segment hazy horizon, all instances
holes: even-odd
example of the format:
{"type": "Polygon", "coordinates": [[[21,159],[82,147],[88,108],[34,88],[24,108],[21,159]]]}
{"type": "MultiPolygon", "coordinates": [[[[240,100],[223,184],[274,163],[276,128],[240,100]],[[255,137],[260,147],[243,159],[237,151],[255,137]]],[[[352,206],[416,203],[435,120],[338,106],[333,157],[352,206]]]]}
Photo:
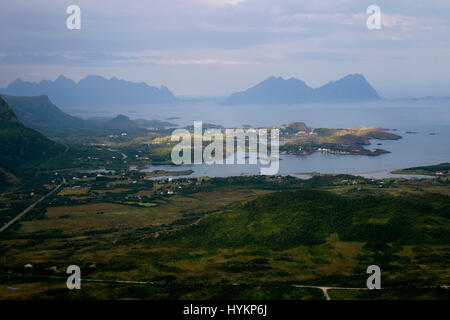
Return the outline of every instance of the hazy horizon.
{"type": "Polygon", "coordinates": [[[0,87],[5,87],[17,78],[38,83],[42,79],[54,80],[61,74],[78,81],[90,73],[109,78],[114,77],[136,82],[145,82],[153,86],[166,85],[176,96],[227,96],[234,92],[245,90],[270,76],[295,77],[306,82],[312,87],[318,87],[332,80],[336,80],[348,74],[361,73],[384,98],[450,95],[450,62],[448,58],[450,50],[450,3],[440,0],[418,3],[407,1],[379,1],[373,2],[345,0],[312,2],[286,0],[185,0],[140,2],[135,0],[125,2],[115,1],[62,1],[55,3],[48,0],[29,1],[19,0],[2,6],[0,12],[0,34],[3,40],[0,46],[0,87]],[[81,9],[81,30],[70,30],[66,28],[67,6],[77,4],[81,9]],[[381,8],[381,30],[370,30],[366,27],[367,7],[374,4],[381,8]]]}

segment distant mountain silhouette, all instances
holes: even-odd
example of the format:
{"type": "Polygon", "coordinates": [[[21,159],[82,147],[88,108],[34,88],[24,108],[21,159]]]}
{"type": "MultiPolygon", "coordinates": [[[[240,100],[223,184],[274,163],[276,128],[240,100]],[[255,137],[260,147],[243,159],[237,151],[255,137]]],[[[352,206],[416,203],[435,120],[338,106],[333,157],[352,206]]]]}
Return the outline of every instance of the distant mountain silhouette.
{"type": "Polygon", "coordinates": [[[167,87],[163,86],[160,88],[150,86],[143,82],[139,83],[120,80],[114,77],[109,80],[103,77],[95,75],[89,75],[78,82],[78,83],[61,75],[55,81],[43,80],[38,83],[24,81],[19,78],[0,91],[4,94],[19,96],[31,96],[46,95],[57,105],[63,107],[107,105],[134,104],[142,104],[171,103],[177,101],[173,94],[167,87]]]}
{"type": "Polygon", "coordinates": [[[362,74],[355,74],[351,75],[348,75],[336,81],[327,83],[327,84],[315,90],[317,97],[324,101],[334,102],[347,101],[367,101],[380,100],[380,97],[375,89],[370,85],[362,74]]]}
{"type": "Polygon", "coordinates": [[[304,82],[295,78],[291,78],[286,80],[281,77],[271,77],[244,91],[233,93],[226,101],[226,103],[233,104],[290,104],[312,102],[352,102],[373,101],[381,99],[376,91],[361,74],[352,74],[333,82],[330,82],[319,88],[314,89],[310,87],[304,82]]]}

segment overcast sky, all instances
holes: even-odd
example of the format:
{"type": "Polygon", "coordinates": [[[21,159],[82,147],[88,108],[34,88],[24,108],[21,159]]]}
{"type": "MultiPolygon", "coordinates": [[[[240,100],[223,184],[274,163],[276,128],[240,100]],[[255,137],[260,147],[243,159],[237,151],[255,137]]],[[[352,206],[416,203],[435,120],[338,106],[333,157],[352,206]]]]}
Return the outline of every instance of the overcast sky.
{"type": "Polygon", "coordinates": [[[76,80],[90,74],[98,74],[109,78],[113,76],[133,81],[144,81],[151,85],[167,85],[176,95],[226,95],[249,87],[269,76],[297,77],[316,87],[350,73],[362,73],[375,88],[386,96],[450,95],[450,0],[410,1],[406,0],[366,1],[344,0],[140,0],[0,0],[0,88],[19,77],[28,80],[54,79],[61,74],[76,80]],[[66,9],[71,3],[81,7],[81,30],[68,30],[66,26],[66,9]],[[382,30],[368,30],[366,9],[371,4],[379,5],[382,13],[382,30]]]}

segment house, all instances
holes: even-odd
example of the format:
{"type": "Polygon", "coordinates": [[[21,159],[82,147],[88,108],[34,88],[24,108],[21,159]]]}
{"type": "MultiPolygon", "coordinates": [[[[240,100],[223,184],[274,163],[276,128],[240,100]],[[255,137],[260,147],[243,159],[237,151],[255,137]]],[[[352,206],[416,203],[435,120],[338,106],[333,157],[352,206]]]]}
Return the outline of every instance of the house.
{"type": "Polygon", "coordinates": [[[111,180],[110,178],[100,174],[99,173],[96,177],[96,181],[107,181],[111,180]]]}

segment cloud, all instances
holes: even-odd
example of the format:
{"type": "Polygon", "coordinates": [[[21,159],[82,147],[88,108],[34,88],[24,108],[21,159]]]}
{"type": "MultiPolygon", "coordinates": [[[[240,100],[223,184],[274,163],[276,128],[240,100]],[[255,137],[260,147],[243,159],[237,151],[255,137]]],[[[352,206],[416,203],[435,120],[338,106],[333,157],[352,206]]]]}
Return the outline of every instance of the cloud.
{"type": "Polygon", "coordinates": [[[97,53],[85,53],[80,55],[60,54],[8,54],[0,56],[0,62],[13,65],[15,64],[24,65],[36,64],[43,65],[101,65],[116,64],[143,65],[230,65],[253,65],[259,62],[211,58],[201,59],[190,59],[170,58],[154,54],[150,55],[146,54],[133,53],[125,55],[117,55],[97,53]]]}
{"type": "Polygon", "coordinates": [[[160,64],[185,65],[251,65],[258,64],[258,62],[244,61],[223,60],[217,59],[202,59],[194,60],[196,59],[186,60],[181,59],[179,60],[174,59],[172,60],[157,60],[153,63],[160,64]]]}
{"type": "Polygon", "coordinates": [[[25,64],[54,65],[83,65],[102,64],[118,62],[129,62],[136,61],[138,57],[115,55],[111,54],[97,53],[71,54],[29,54],[26,53],[22,54],[4,54],[0,59],[0,63],[11,64],[25,64]]]}
{"type": "Polygon", "coordinates": [[[232,6],[236,6],[248,0],[200,0],[200,1],[209,5],[222,6],[230,5],[232,6]]]}

